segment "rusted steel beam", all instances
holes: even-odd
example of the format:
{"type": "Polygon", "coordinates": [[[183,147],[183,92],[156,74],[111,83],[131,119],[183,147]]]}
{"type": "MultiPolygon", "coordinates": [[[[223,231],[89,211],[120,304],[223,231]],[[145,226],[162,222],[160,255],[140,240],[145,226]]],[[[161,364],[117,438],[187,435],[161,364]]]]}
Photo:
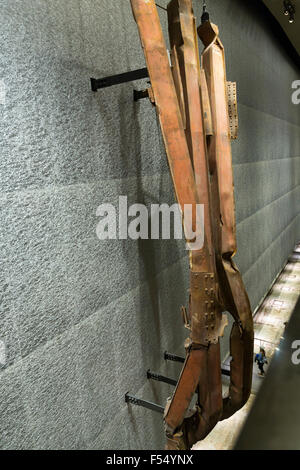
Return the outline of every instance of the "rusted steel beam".
{"type": "MultiPolygon", "coordinates": [[[[201,100],[199,82],[199,71],[200,67],[199,60],[198,48],[196,48],[196,27],[191,0],[172,0],[167,6],[170,42],[171,50],[172,70],[175,84],[178,80],[181,85],[179,90],[177,86],[177,95],[180,102],[183,98],[183,114],[185,122],[185,134],[190,156],[193,166],[196,186],[199,202],[204,205],[205,214],[204,219],[205,224],[206,244],[211,260],[208,270],[214,270],[214,254],[211,227],[210,201],[208,167],[202,105],[201,100]]],[[[194,266],[198,256],[194,253],[194,266]]],[[[198,269],[195,265],[195,270],[198,269]]]]}
{"type": "Polygon", "coordinates": [[[91,85],[92,91],[97,92],[98,89],[106,88],[115,85],[145,78],[149,76],[147,68],[140,69],[127,72],[120,74],[104,77],[100,79],[91,78],[91,85]]]}
{"type": "Polygon", "coordinates": [[[220,293],[227,311],[236,319],[231,332],[230,349],[232,358],[231,365],[231,381],[229,395],[224,401],[222,418],[225,419],[246,403],[251,391],[253,360],[253,319],[249,300],[239,271],[233,260],[237,248],[236,243],[236,231],[231,144],[230,140],[232,132],[230,128],[228,109],[228,100],[224,48],[220,40],[218,27],[206,20],[198,29],[198,34],[206,49],[202,52],[202,63],[206,74],[211,104],[214,134],[209,138],[209,157],[213,197],[212,212],[216,220],[222,221],[214,226],[215,233],[217,264],[220,283],[220,293]]]}
{"type": "MultiPolygon", "coordinates": [[[[154,0],[131,0],[131,4],[134,16],[139,30],[146,61],[156,106],[161,127],[171,173],[178,202],[183,210],[185,204],[191,204],[195,207],[198,201],[194,183],[195,179],[185,136],[181,113],[179,107],[165,42],[162,31],[156,6],[154,0]]],[[[195,220],[192,228],[196,227],[195,220]]]]}
{"type": "Polygon", "coordinates": [[[206,242],[210,255],[210,272],[203,272],[197,262],[198,252],[191,252],[191,286],[190,305],[191,331],[188,354],[178,385],[165,413],[165,418],[168,440],[167,447],[171,449],[178,448],[191,448],[193,444],[207,435],[220,419],[223,410],[219,338],[223,333],[226,323],[218,297],[218,281],[216,273],[215,257],[211,218],[211,200],[206,140],[206,135],[212,134],[212,123],[207,86],[201,95],[200,89],[205,77],[201,71],[198,51],[195,20],[191,0],[172,0],[167,6],[173,75],[175,84],[180,76],[181,88],[177,87],[178,100],[183,94],[184,104],[185,132],[195,174],[195,182],[199,199],[205,206],[205,226],[206,242]],[[198,400],[196,409],[189,411],[190,417],[185,418],[192,396],[197,388],[198,400]],[[205,122],[204,106],[209,113],[205,122]]]}

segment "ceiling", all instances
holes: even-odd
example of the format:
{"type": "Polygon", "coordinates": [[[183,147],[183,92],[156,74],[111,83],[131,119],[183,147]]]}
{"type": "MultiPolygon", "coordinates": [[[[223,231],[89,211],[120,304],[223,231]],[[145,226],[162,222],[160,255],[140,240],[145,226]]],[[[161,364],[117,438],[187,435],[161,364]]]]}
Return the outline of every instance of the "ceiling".
{"type": "Polygon", "coordinates": [[[290,17],[283,15],[283,0],[263,0],[263,2],[269,9],[273,15],[280,24],[286,34],[300,56],[300,0],[291,0],[291,4],[292,2],[296,8],[295,20],[294,23],[290,24],[288,18],[290,17]]]}

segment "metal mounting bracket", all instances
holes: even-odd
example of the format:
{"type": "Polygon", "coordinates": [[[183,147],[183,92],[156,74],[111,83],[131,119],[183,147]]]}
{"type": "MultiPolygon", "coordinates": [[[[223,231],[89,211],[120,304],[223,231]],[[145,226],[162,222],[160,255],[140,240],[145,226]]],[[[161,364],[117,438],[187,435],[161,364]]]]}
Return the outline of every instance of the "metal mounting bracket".
{"type": "MultiPolygon", "coordinates": [[[[174,354],[171,354],[166,351],[164,353],[164,359],[170,361],[183,363],[185,362],[185,358],[174,354]]],[[[222,368],[221,371],[222,375],[226,376],[230,376],[230,369],[222,368]]]]}
{"type": "Polygon", "coordinates": [[[151,372],[150,369],[148,369],[147,374],[147,379],[151,379],[153,380],[162,382],[175,386],[177,385],[177,380],[172,379],[163,375],[151,372]]]}
{"type": "Polygon", "coordinates": [[[119,84],[142,79],[149,77],[148,68],[138,69],[120,74],[104,77],[99,79],[91,78],[91,88],[93,92],[97,92],[97,90],[119,84]]]}

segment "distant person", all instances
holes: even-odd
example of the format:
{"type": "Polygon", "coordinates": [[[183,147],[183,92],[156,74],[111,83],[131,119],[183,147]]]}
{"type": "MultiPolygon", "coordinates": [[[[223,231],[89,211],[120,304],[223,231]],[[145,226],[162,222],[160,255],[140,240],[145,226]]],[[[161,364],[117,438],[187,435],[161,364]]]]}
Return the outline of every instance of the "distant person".
{"type": "Polygon", "coordinates": [[[259,375],[264,376],[265,374],[264,368],[264,364],[268,364],[265,351],[263,348],[260,348],[260,352],[255,356],[255,361],[258,365],[259,371],[259,375]]]}

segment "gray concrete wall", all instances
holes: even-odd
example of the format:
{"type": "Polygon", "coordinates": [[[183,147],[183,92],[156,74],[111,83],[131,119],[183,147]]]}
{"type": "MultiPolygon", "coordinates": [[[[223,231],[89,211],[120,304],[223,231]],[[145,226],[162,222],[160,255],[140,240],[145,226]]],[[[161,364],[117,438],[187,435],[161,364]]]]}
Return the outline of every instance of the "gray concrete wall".
{"type": "MultiPolygon", "coordinates": [[[[2,0],[0,7],[0,84],[6,95],[0,104],[0,130],[1,232],[0,247],[1,273],[0,336],[2,356],[4,346],[7,360],[0,367],[0,449],[159,449],[163,447],[161,416],[144,409],[127,407],[123,402],[126,390],[163,404],[173,389],[163,384],[149,384],[145,379],[146,368],[167,372],[162,356],[164,350],[179,351],[186,334],[181,324],[178,308],[187,301],[188,265],[183,241],[98,241],[95,232],[97,223],[96,210],[100,203],[117,201],[119,195],[128,195],[129,201],[146,203],[173,202],[174,196],[155,112],[148,102],[133,103],[132,91],[143,84],[125,84],[92,94],[88,79],[135,69],[145,65],[137,31],[128,0],[2,0]]],[[[237,256],[254,308],[265,293],[299,237],[299,126],[299,108],[291,104],[291,82],[299,77],[299,73],[261,21],[237,0],[215,0],[210,10],[214,21],[219,24],[227,54],[228,78],[239,82],[240,137],[233,147],[237,211],[239,252],[237,256]]],[[[179,371],[178,365],[168,365],[168,375],[176,377],[179,371]]],[[[166,14],[160,10],[163,27],[166,32],[166,14]]]]}

